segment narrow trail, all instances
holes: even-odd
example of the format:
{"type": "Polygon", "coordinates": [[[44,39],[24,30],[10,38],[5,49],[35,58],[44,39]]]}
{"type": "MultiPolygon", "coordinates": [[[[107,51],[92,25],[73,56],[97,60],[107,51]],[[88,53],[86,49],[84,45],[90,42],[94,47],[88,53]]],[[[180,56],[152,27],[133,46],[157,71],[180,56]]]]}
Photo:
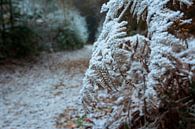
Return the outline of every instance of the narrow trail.
{"type": "Polygon", "coordinates": [[[68,106],[73,106],[78,102],[79,91],[81,87],[82,80],[84,73],[88,66],[88,62],[91,54],[91,50],[92,46],[85,46],[83,49],[71,52],[61,52],[50,54],[41,54],[37,62],[33,63],[26,63],[18,65],[12,64],[4,66],[0,66],[0,129],[55,129],[55,117],[60,113],[68,106]]]}

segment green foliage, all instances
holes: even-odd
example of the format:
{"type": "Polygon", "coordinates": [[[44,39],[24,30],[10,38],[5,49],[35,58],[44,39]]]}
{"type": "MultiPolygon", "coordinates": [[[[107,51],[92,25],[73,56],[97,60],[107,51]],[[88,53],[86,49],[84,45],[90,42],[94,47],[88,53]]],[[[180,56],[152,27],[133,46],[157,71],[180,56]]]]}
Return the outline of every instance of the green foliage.
{"type": "Polygon", "coordinates": [[[21,27],[15,27],[11,29],[7,29],[6,31],[1,31],[0,34],[4,36],[1,37],[0,44],[0,59],[9,58],[19,58],[32,55],[37,54],[38,50],[37,40],[37,36],[32,30],[27,27],[23,26],[19,26],[21,27]]]}
{"type": "Polygon", "coordinates": [[[0,19],[0,59],[13,58],[19,58],[36,54],[37,52],[38,47],[37,40],[37,35],[29,28],[25,25],[23,21],[26,20],[19,12],[20,12],[17,7],[18,3],[15,1],[10,0],[8,1],[1,1],[0,5],[1,7],[1,11],[2,11],[0,19]]]}
{"type": "Polygon", "coordinates": [[[64,30],[59,30],[59,32],[56,38],[57,38],[57,42],[58,43],[54,44],[54,49],[55,51],[62,50],[73,50],[81,48],[85,45],[84,44],[77,34],[73,30],[67,29],[62,29],[64,30]]]}
{"type": "Polygon", "coordinates": [[[78,127],[82,127],[83,126],[85,122],[84,119],[88,118],[86,117],[88,116],[84,115],[80,117],[76,120],[76,124],[78,127]]]}

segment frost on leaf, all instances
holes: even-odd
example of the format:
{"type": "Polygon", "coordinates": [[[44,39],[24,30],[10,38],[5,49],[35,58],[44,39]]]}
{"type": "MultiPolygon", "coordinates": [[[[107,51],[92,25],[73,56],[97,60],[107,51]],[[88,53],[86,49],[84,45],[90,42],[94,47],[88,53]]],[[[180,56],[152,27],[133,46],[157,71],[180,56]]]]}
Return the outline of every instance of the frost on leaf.
{"type": "Polygon", "coordinates": [[[93,129],[102,129],[107,128],[112,129],[119,128],[125,124],[126,122],[129,127],[134,129],[143,128],[154,129],[152,128],[163,127],[170,124],[168,122],[162,123],[159,114],[168,112],[166,107],[166,112],[161,111],[163,104],[169,100],[175,100],[175,102],[189,95],[189,83],[195,80],[195,40],[194,35],[191,31],[189,26],[194,26],[195,20],[193,15],[187,15],[182,8],[185,7],[194,10],[194,1],[190,0],[135,0],[111,0],[102,6],[102,10],[107,12],[106,17],[101,34],[94,45],[92,57],[90,61],[90,65],[85,75],[83,82],[83,87],[81,91],[81,99],[86,112],[94,122],[93,129]],[[147,25],[147,30],[143,36],[141,33],[131,35],[127,32],[130,26],[128,19],[123,17],[134,17],[137,21],[144,20],[147,25]],[[183,27],[190,30],[185,32],[186,38],[176,35],[183,31],[183,27]],[[179,7],[175,6],[179,3],[179,7]],[[175,26],[176,29],[172,30],[175,26]]]}

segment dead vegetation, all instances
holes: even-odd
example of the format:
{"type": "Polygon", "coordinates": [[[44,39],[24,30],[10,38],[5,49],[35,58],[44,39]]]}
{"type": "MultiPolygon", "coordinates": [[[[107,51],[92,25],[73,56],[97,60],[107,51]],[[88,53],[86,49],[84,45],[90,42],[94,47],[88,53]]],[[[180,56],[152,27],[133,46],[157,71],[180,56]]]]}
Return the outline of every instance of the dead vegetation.
{"type": "Polygon", "coordinates": [[[194,91],[195,71],[193,62],[195,53],[193,48],[191,48],[189,40],[194,38],[194,13],[195,6],[181,2],[182,1],[171,0],[162,7],[163,2],[158,6],[158,4],[152,1],[150,5],[160,9],[156,12],[151,11],[153,8],[145,1],[134,1],[124,2],[122,6],[113,0],[110,0],[113,6],[107,7],[107,17],[104,24],[106,29],[102,31],[102,34],[96,44],[98,48],[94,50],[94,57],[92,57],[88,71],[84,79],[84,85],[82,97],[82,104],[87,114],[90,114],[91,118],[95,120],[105,120],[102,128],[109,129],[189,129],[195,128],[194,100],[194,96],[191,92],[194,91]],[[105,47],[101,47],[101,44],[106,44],[105,47]],[[128,21],[128,23],[123,22],[122,20],[128,21]]]}

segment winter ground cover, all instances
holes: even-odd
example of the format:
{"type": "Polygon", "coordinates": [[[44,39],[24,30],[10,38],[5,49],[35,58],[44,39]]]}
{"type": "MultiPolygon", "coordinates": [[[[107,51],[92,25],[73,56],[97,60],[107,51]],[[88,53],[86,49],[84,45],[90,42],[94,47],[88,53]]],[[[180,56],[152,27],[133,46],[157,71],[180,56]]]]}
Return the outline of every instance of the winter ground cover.
{"type": "Polygon", "coordinates": [[[43,53],[39,58],[34,61],[23,63],[16,62],[14,61],[9,63],[9,65],[1,65],[0,68],[0,129],[52,129],[56,128],[55,126],[56,118],[59,114],[63,112],[66,107],[74,107],[78,100],[80,87],[81,87],[82,80],[85,71],[88,66],[88,61],[90,57],[91,50],[91,46],[85,46],[83,49],[71,52],[61,52],[49,54],[43,53]]]}

